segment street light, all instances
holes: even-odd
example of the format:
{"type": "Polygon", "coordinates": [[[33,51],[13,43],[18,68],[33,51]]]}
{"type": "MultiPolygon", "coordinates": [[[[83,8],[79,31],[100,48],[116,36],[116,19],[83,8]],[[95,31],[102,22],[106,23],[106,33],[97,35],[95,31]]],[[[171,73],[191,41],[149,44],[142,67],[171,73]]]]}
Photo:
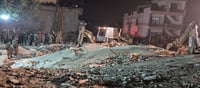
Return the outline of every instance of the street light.
{"type": "Polygon", "coordinates": [[[0,18],[4,20],[7,20],[11,17],[7,14],[2,14],[1,16],[0,14],[0,18]]]}

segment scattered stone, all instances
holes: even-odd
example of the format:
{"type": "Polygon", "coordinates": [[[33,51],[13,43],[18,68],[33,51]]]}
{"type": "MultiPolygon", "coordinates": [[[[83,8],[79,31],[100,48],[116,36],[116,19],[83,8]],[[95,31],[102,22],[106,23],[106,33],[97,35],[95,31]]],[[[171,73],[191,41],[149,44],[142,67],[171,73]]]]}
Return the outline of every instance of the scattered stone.
{"type": "Polygon", "coordinates": [[[143,80],[147,81],[154,80],[156,79],[156,75],[152,75],[154,76],[148,76],[143,78],[143,80]]]}
{"type": "Polygon", "coordinates": [[[11,79],[8,80],[14,84],[19,84],[20,82],[16,79],[11,78],[11,79]]]}
{"type": "MultiPolygon", "coordinates": [[[[170,52],[165,50],[157,50],[151,53],[159,53],[155,55],[154,54],[136,53],[120,53],[113,51],[113,55],[111,57],[107,58],[101,62],[95,63],[87,64],[88,68],[80,70],[55,69],[39,68],[41,69],[24,68],[12,69],[9,67],[0,67],[0,87],[10,87],[41,88],[51,87],[54,88],[133,88],[190,88],[198,88],[199,84],[198,80],[200,79],[200,73],[199,63],[194,62],[192,63],[180,63],[176,60],[173,60],[173,62],[167,62],[168,64],[163,67],[161,65],[157,66],[158,62],[152,63],[154,65],[146,65],[148,64],[142,65],[138,65],[135,63],[140,63],[140,61],[146,61],[158,56],[170,56],[174,54],[170,52]],[[136,64],[138,66],[133,66],[136,64]]],[[[40,52],[47,53],[46,51],[55,52],[58,50],[64,49],[56,45],[54,46],[49,46],[53,48],[40,47],[40,52]]],[[[38,64],[40,62],[29,61],[28,64],[33,65],[38,64]]],[[[72,49],[72,52],[77,53],[83,52],[80,50],[72,49]]],[[[64,57],[65,60],[70,58],[64,57]]],[[[60,64],[61,67],[64,64],[60,64]]],[[[47,60],[43,63],[48,62],[47,60]]]]}
{"type": "Polygon", "coordinates": [[[79,83],[82,84],[86,83],[88,80],[89,79],[85,79],[83,80],[79,80],[79,83]]]}

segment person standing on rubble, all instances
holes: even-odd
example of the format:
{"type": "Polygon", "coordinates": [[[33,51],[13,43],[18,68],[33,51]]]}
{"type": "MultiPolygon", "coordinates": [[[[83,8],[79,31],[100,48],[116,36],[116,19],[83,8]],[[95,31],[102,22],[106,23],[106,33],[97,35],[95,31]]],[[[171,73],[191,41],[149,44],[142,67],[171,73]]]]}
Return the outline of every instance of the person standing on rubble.
{"type": "Polygon", "coordinates": [[[52,44],[53,42],[53,40],[54,36],[49,33],[48,34],[48,39],[49,37],[48,44],[52,44]]]}
{"type": "Polygon", "coordinates": [[[23,40],[23,45],[27,45],[28,39],[28,37],[27,32],[23,32],[23,37],[22,42],[23,40]]]}
{"type": "Polygon", "coordinates": [[[16,37],[12,42],[13,46],[14,56],[17,56],[18,54],[18,46],[19,48],[18,38],[16,37]]]}
{"type": "Polygon", "coordinates": [[[6,48],[8,59],[11,59],[13,52],[13,48],[11,44],[11,42],[9,42],[6,44],[6,48]]]}
{"type": "Polygon", "coordinates": [[[35,46],[38,46],[39,40],[38,34],[36,33],[34,33],[33,38],[34,36],[34,41],[33,39],[35,46]]]}
{"type": "Polygon", "coordinates": [[[17,37],[18,37],[16,32],[14,28],[12,31],[9,31],[8,40],[8,41],[12,41],[11,42],[17,37]]]}
{"type": "Polygon", "coordinates": [[[44,32],[40,32],[43,34],[41,34],[42,40],[41,38],[42,44],[44,44],[45,38],[45,33],[44,32]]]}
{"type": "Polygon", "coordinates": [[[37,36],[38,34],[38,45],[42,45],[42,32],[38,32],[37,36]]]}
{"type": "Polygon", "coordinates": [[[50,38],[52,38],[50,33],[46,33],[45,36],[44,44],[50,45],[49,44],[51,43],[52,39],[50,38]]]}
{"type": "Polygon", "coordinates": [[[53,31],[49,34],[51,34],[52,43],[55,43],[56,41],[56,37],[57,37],[55,32],[53,31]]]}
{"type": "Polygon", "coordinates": [[[7,38],[8,40],[8,31],[5,29],[4,29],[1,34],[1,37],[2,43],[6,44],[8,42],[7,38]]]}
{"type": "Polygon", "coordinates": [[[29,45],[32,46],[33,45],[34,37],[33,33],[31,33],[28,35],[29,45]]]}

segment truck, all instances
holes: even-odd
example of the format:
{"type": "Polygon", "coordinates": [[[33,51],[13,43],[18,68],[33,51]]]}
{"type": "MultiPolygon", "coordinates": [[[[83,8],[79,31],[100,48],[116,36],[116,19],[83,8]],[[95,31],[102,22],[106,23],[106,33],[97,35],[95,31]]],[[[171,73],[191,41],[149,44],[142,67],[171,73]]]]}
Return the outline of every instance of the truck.
{"type": "Polygon", "coordinates": [[[132,44],[133,42],[134,41],[130,38],[123,37],[122,34],[121,36],[122,30],[120,28],[112,27],[98,27],[98,33],[97,31],[96,41],[99,42],[109,42],[107,43],[114,42],[124,42],[128,44],[132,44]]]}

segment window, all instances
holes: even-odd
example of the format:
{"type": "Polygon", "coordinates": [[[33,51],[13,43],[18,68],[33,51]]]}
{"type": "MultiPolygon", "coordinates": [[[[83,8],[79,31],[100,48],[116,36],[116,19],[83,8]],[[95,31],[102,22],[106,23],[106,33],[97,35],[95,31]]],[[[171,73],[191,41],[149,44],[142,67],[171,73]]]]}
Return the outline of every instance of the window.
{"type": "Polygon", "coordinates": [[[151,22],[153,24],[160,24],[160,19],[157,17],[152,17],[151,22]]]}
{"type": "Polygon", "coordinates": [[[99,36],[105,36],[106,29],[105,31],[105,29],[99,29],[99,36]]]}
{"type": "Polygon", "coordinates": [[[170,11],[179,11],[180,10],[179,5],[178,3],[171,3],[171,6],[170,11]]]}

